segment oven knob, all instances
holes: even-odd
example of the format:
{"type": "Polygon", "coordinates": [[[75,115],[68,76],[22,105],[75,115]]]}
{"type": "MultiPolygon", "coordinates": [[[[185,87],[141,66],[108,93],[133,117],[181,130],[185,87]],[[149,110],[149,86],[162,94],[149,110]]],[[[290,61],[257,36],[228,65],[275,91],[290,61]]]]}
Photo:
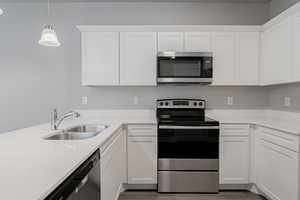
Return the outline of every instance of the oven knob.
{"type": "Polygon", "coordinates": [[[199,106],[203,106],[203,102],[199,102],[199,106]]]}
{"type": "Polygon", "coordinates": [[[165,102],[165,106],[168,106],[170,104],[167,102],[165,102]]]}
{"type": "Polygon", "coordinates": [[[163,102],[160,102],[159,105],[162,106],[163,106],[163,102]]]}
{"type": "Polygon", "coordinates": [[[194,106],[197,106],[197,102],[194,102],[194,106]]]}

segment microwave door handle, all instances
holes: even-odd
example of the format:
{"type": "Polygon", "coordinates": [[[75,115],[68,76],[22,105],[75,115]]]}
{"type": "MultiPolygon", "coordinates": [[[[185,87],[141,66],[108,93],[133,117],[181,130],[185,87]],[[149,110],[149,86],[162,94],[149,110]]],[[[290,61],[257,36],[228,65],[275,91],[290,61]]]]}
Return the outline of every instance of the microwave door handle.
{"type": "Polygon", "coordinates": [[[221,127],[217,126],[167,126],[161,125],[160,124],[159,129],[173,129],[178,130],[176,129],[181,130],[201,130],[214,129],[218,129],[221,127]]]}

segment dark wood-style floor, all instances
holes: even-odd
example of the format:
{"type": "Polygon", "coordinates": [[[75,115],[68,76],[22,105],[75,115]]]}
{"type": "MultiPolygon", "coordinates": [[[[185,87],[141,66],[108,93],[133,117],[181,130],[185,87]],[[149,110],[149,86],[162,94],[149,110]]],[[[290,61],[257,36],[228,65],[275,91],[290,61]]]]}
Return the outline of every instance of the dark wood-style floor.
{"type": "Polygon", "coordinates": [[[159,194],[155,192],[141,192],[129,191],[121,194],[119,200],[265,200],[265,199],[259,196],[249,192],[221,192],[218,194],[159,194]]]}

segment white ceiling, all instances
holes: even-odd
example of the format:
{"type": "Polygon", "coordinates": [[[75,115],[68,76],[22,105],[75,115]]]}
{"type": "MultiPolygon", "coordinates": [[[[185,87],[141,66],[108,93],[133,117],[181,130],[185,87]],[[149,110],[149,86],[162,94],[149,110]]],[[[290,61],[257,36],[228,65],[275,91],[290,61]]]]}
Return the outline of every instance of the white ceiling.
{"type": "MultiPolygon", "coordinates": [[[[225,3],[249,3],[262,3],[269,2],[272,0],[50,0],[51,2],[64,3],[72,3],[77,2],[81,3],[90,2],[209,2],[216,3],[220,2],[225,3]]],[[[47,2],[47,0],[0,0],[0,3],[36,3],[47,2]]]]}

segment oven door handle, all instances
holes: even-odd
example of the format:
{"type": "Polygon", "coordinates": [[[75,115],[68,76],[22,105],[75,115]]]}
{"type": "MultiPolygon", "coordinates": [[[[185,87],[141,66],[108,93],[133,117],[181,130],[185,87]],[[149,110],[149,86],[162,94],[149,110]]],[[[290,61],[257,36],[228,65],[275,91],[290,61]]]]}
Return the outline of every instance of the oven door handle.
{"type": "Polygon", "coordinates": [[[174,129],[189,130],[203,130],[214,129],[218,129],[221,127],[217,126],[169,126],[161,125],[160,124],[159,129],[174,129]]]}

